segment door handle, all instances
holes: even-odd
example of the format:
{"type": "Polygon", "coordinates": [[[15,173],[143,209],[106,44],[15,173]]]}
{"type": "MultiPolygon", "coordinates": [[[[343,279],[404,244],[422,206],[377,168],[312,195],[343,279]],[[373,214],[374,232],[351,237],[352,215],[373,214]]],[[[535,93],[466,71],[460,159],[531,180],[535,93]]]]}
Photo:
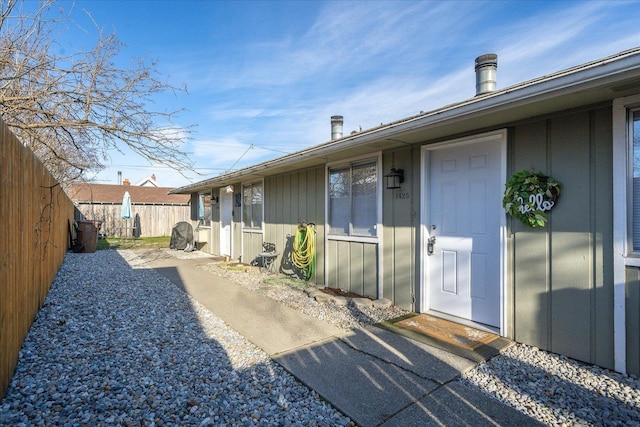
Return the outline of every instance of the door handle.
{"type": "Polygon", "coordinates": [[[432,236],[428,238],[427,245],[427,255],[429,256],[433,255],[434,251],[434,246],[436,242],[436,237],[434,236],[432,236]]]}

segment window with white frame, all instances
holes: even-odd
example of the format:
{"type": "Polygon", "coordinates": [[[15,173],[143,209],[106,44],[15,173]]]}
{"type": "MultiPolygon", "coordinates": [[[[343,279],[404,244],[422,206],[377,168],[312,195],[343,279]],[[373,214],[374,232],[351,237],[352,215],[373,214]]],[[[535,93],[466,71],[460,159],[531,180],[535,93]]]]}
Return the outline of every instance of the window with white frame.
{"type": "Polygon", "coordinates": [[[377,164],[376,160],[361,161],[329,169],[329,233],[333,235],[371,237],[377,237],[378,210],[377,205],[378,183],[377,164]]]}
{"type": "Polygon", "coordinates": [[[634,252],[640,252],[640,108],[629,111],[629,138],[632,148],[633,168],[632,191],[633,196],[632,205],[632,246],[634,252]]]}
{"type": "Polygon", "coordinates": [[[243,226],[245,229],[262,230],[263,212],[263,189],[262,182],[254,182],[254,183],[243,184],[243,226]]]}
{"type": "Polygon", "coordinates": [[[198,225],[201,226],[207,227],[211,226],[212,213],[211,210],[211,193],[209,192],[207,193],[202,193],[198,194],[198,204],[197,208],[198,212],[197,216],[198,218],[198,225]]]}

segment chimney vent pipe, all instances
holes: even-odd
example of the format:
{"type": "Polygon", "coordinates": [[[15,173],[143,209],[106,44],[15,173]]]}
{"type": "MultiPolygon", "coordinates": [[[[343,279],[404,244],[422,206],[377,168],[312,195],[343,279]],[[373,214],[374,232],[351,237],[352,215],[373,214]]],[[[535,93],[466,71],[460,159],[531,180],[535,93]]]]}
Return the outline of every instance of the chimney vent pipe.
{"type": "Polygon", "coordinates": [[[339,139],[343,137],[343,116],[339,115],[333,115],[335,116],[331,116],[331,140],[334,140],[339,139]]]}
{"type": "Polygon", "coordinates": [[[478,95],[494,91],[496,90],[497,78],[497,55],[493,53],[482,55],[475,59],[476,85],[476,95],[478,95]]]}

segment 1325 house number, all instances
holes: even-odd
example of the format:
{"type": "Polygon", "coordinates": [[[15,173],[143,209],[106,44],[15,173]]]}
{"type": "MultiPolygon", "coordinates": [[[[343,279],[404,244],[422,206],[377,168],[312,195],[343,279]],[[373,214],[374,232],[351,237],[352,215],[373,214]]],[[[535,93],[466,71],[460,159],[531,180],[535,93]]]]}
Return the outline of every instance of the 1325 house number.
{"type": "Polygon", "coordinates": [[[396,192],[395,195],[395,199],[409,199],[410,197],[410,196],[409,192],[396,192]]]}

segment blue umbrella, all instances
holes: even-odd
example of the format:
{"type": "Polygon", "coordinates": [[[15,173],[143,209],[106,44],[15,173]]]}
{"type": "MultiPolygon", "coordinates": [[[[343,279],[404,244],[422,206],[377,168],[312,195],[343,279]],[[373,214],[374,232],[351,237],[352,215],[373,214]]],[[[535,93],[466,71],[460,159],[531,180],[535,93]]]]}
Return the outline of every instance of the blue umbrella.
{"type": "Polygon", "coordinates": [[[128,191],[125,191],[122,202],[121,213],[121,217],[126,220],[125,221],[125,238],[127,238],[128,233],[127,229],[128,223],[128,219],[131,218],[131,199],[129,194],[128,191]]]}
{"type": "Polygon", "coordinates": [[[125,191],[123,198],[121,212],[121,217],[124,219],[130,219],[132,215],[131,210],[131,199],[129,194],[128,191],[125,191]]]}

